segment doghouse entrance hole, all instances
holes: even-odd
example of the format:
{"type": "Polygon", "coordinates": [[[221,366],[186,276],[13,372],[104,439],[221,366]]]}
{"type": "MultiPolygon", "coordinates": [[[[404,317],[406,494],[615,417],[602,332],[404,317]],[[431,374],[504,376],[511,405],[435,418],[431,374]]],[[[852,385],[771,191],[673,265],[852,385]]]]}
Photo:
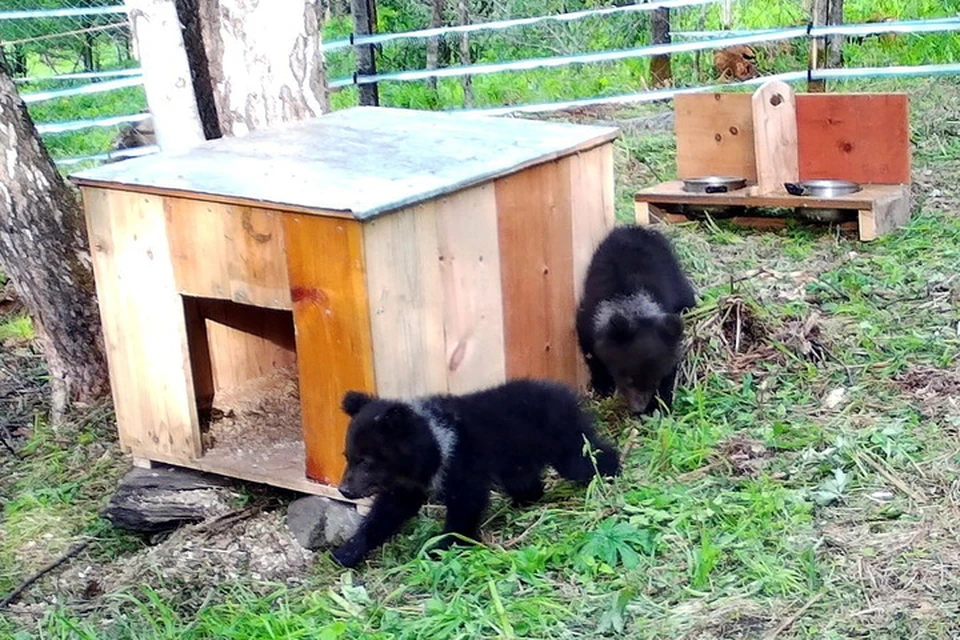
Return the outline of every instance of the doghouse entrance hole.
{"type": "Polygon", "coordinates": [[[221,467],[244,467],[250,472],[267,475],[304,477],[304,450],[293,318],[291,311],[260,308],[228,301],[184,296],[184,302],[188,339],[200,428],[204,462],[221,467]]]}

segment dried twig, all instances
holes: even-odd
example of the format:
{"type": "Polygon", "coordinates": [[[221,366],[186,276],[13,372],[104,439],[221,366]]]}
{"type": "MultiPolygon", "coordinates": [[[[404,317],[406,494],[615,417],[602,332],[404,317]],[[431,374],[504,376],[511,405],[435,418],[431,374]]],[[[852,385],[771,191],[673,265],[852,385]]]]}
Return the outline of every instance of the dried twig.
{"type": "Polygon", "coordinates": [[[6,608],[10,604],[17,600],[22,593],[42,577],[70,559],[76,556],[89,546],[90,541],[88,540],[74,546],[68,551],[57,559],[45,566],[22,582],[9,594],[0,601],[0,609],[6,608]]]}
{"type": "Polygon", "coordinates": [[[854,455],[858,458],[861,458],[879,474],[884,478],[918,503],[925,503],[926,499],[902,480],[888,470],[878,461],[874,459],[872,455],[865,451],[862,451],[854,455]]]}
{"type": "Polygon", "coordinates": [[[808,600],[804,605],[769,634],[764,637],[764,640],[773,640],[789,628],[811,607],[825,595],[825,592],[821,591],[808,600]]]}
{"type": "Polygon", "coordinates": [[[508,540],[500,545],[505,549],[511,548],[520,542],[547,517],[547,510],[544,510],[537,519],[520,534],[517,536],[508,540]]]}

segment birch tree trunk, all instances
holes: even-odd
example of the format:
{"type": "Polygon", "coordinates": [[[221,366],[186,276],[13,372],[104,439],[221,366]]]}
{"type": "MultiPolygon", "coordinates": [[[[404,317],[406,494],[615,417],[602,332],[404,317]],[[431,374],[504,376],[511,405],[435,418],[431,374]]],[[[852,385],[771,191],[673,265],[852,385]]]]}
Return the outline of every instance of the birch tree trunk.
{"type": "Polygon", "coordinates": [[[180,22],[174,2],[170,0],[125,0],[138,50],[138,57],[143,71],[145,91],[153,118],[158,145],[165,151],[183,151],[206,140],[201,122],[191,80],[191,71],[180,28],[180,22]]]}
{"type": "Polygon", "coordinates": [[[15,290],[32,317],[38,339],[49,367],[53,392],[52,423],[59,423],[70,400],[88,401],[109,392],[108,374],[95,293],[95,286],[83,216],[79,200],[60,175],[42,143],[11,78],[0,69],[0,269],[10,278],[15,290]]]}
{"type": "Polygon", "coordinates": [[[210,80],[221,132],[225,136],[238,136],[260,128],[321,115],[329,109],[320,32],[321,7],[319,0],[198,0],[199,15],[210,80]]]}

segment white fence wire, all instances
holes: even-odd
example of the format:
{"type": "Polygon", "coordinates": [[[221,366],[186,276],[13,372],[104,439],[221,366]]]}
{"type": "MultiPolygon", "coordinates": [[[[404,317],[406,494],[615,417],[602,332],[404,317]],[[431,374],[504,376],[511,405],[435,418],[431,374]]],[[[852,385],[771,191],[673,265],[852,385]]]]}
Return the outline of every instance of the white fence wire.
{"type": "MultiPolygon", "coordinates": [[[[960,17],[924,19],[830,26],[803,26],[765,29],[716,31],[704,30],[671,32],[675,42],[622,49],[428,69],[415,69],[334,79],[328,83],[331,89],[374,83],[419,81],[430,78],[447,78],[590,64],[725,48],[738,45],[753,46],[769,42],[821,38],[832,35],[855,36],[960,32],[960,17]]],[[[773,78],[789,81],[925,76],[960,73],[960,64],[927,65],[808,70],[769,75],[742,82],[653,90],[620,95],[520,105],[454,110],[465,115],[496,115],[538,113],[607,104],[631,104],[669,100],[679,94],[756,85],[773,78]]],[[[126,19],[126,9],[120,2],[110,6],[0,11],[0,51],[7,52],[11,46],[68,38],[84,38],[86,47],[106,31],[119,38],[118,45],[129,48],[129,24],[126,19]],[[50,31],[50,24],[61,24],[63,28],[52,27],[51,34],[27,29],[19,37],[10,25],[41,23],[50,31]]],[[[549,23],[573,23],[584,19],[717,4],[721,0],[658,0],[636,4],[596,8],[564,13],[353,37],[324,43],[326,53],[394,42],[424,40],[444,35],[511,30],[549,23]]],[[[30,106],[58,99],[109,93],[143,84],[141,70],[128,63],[125,68],[68,69],[51,64],[47,74],[44,69],[23,68],[15,81],[26,89],[21,96],[30,106]],[[74,84],[64,88],[56,83],[74,84]]],[[[56,122],[40,122],[37,127],[42,136],[136,123],[149,118],[149,113],[138,113],[56,122]]],[[[115,152],[58,159],[61,165],[139,155],[156,151],[156,147],[143,147],[115,152]]]]}

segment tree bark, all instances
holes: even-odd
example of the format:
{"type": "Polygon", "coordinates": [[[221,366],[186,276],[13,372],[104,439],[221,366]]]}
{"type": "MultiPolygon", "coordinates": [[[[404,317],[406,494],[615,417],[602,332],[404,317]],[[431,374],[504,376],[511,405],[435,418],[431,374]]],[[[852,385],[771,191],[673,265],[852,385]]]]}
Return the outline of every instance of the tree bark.
{"type": "MultiPolygon", "coordinates": [[[[845,39],[845,35],[830,35],[827,40],[827,52],[826,67],[831,68],[839,68],[843,66],[843,47],[845,39]]],[[[827,23],[832,26],[838,26],[843,24],[843,10],[844,0],[830,0],[827,19],[827,23]]]]}
{"type": "MultiPolygon", "coordinates": [[[[354,31],[358,36],[369,35],[373,33],[376,22],[374,17],[375,7],[375,0],[352,0],[351,10],[354,24],[354,31]]],[[[358,75],[372,75],[376,74],[375,50],[373,45],[355,46],[356,58],[356,70],[358,75]]],[[[363,106],[379,106],[379,99],[377,83],[359,85],[359,104],[363,106]]]]}
{"type": "MultiPolygon", "coordinates": [[[[471,64],[469,33],[464,32],[460,34],[460,63],[465,66],[471,64]]],[[[464,106],[469,107],[473,105],[473,100],[472,79],[470,75],[464,75],[462,78],[462,84],[464,95],[464,106]]],[[[469,7],[469,0],[458,0],[458,20],[460,25],[468,25],[470,22],[469,7]]]]}
{"type": "Polygon", "coordinates": [[[176,9],[182,29],[182,37],[189,65],[195,99],[204,136],[207,140],[219,138],[223,135],[218,114],[213,80],[204,42],[199,0],[175,0],[176,9]]]}
{"type": "MultiPolygon", "coordinates": [[[[670,30],[670,9],[654,9],[652,16],[651,28],[652,32],[652,41],[654,45],[671,43],[670,30]]],[[[660,55],[651,57],[650,66],[651,78],[653,86],[669,86],[672,82],[671,59],[669,55],[660,55]]]]}
{"type": "MultiPolygon", "coordinates": [[[[254,130],[320,115],[329,110],[320,29],[320,0],[273,2],[262,0],[199,0],[199,15],[206,60],[221,133],[225,136],[238,136],[254,130]]],[[[191,60],[193,66],[205,61],[191,60]]]]}
{"type": "MultiPolygon", "coordinates": [[[[819,37],[811,39],[810,45],[809,64],[810,69],[815,70],[823,67],[825,45],[824,38],[819,37]]],[[[814,26],[822,26],[827,24],[829,0],[814,0],[811,9],[811,21],[814,26]]],[[[813,80],[808,82],[808,92],[823,92],[827,89],[824,80],[813,80]]]]}
{"type": "Polygon", "coordinates": [[[49,367],[53,392],[52,422],[59,423],[69,401],[89,401],[109,392],[109,381],[95,292],[95,286],[83,216],[78,198],[60,175],[42,143],[11,78],[0,70],[0,267],[9,277],[17,294],[30,313],[38,339],[49,367]]]}
{"type": "MultiPolygon", "coordinates": [[[[428,39],[426,45],[426,70],[438,69],[439,54],[440,36],[435,36],[428,39]]],[[[436,28],[441,26],[443,22],[443,18],[444,0],[430,0],[431,8],[431,15],[430,28],[436,28]]],[[[431,77],[427,79],[427,86],[435,92],[438,84],[436,77],[431,77]]]]}
{"type": "Polygon", "coordinates": [[[165,151],[181,151],[194,147],[205,140],[204,133],[192,84],[190,66],[180,29],[180,23],[174,3],[167,0],[126,0],[143,74],[148,103],[153,117],[158,145],[165,151]]]}

